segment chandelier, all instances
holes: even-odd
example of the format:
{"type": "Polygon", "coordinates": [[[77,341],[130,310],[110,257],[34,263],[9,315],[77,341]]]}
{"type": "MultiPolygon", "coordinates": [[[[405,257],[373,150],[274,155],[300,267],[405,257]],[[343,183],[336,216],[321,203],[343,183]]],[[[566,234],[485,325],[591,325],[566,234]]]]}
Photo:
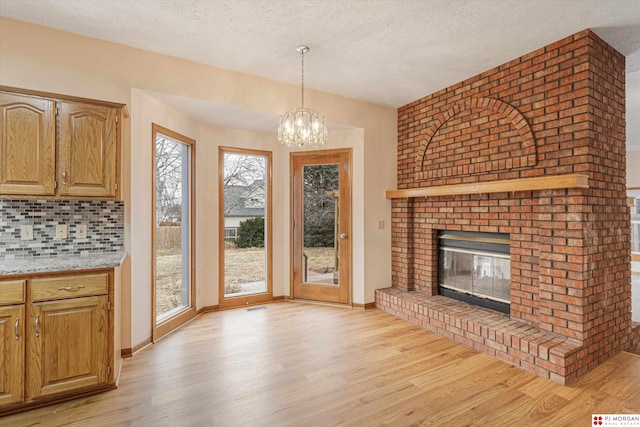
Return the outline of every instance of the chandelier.
{"type": "Polygon", "coordinates": [[[324,116],[313,110],[304,107],[304,57],[305,53],[309,52],[310,48],[301,44],[295,48],[301,54],[302,60],[301,83],[301,107],[287,112],[281,116],[278,131],[278,139],[280,143],[290,147],[318,147],[324,145],[327,139],[327,130],[324,116]]]}

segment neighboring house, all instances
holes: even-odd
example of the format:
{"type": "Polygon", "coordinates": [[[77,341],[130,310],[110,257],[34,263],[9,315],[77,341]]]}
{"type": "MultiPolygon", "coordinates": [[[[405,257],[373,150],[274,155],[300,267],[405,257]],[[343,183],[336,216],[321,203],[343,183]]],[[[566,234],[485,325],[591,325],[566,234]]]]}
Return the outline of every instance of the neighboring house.
{"type": "Polygon", "coordinates": [[[235,241],[237,238],[237,232],[241,222],[248,219],[265,216],[265,210],[264,208],[266,196],[265,185],[264,180],[256,180],[248,186],[240,185],[227,185],[225,188],[225,213],[224,217],[225,241],[235,241]]]}
{"type": "Polygon", "coordinates": [[[235,241],[237,238],[237,232],[241,222],[250,219],[258,217],[264,217],[264,208],[234,208],[224,217],[225,237],[225,241],[235,241]]]}

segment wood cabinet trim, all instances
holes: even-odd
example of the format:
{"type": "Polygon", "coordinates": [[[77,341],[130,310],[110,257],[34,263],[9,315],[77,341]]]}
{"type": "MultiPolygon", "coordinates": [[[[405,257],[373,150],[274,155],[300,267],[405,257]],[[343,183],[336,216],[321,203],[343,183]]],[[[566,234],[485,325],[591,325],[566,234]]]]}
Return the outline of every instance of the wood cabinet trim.
{"type": "Polygon", "coordinates": [[[49,278],[67,276],[72,277],[77,276],[99,274],[110,274],[115,267],[100,267],[102,268],[75,270],[56,271],[46,272],[21,273],[4,276],[2,278],[10,278],[10,280],[25,280],[27,281],[40,278],[49,278]]]}
{"type": "Polygon", "coordinates": [[[127,104],[113,102],[94,99],[47,92],[26,89],[0,85],[0,91],[14,93],[18,95],[24,95],[46,99],[61,100],[99,105],[123,110],[124,118],[128,118],[129,116],[127,104]]]}
{"type": "Polygon", "coordinates": [[[386,191],[386,199],[402,198],[431,197],[457,195],[494,193],[506,192],[535,191],[555,189],[582,188],[589,188],[588,179],[588,175],[574,174],[547,176],[527,178],[481,182],[476,182],[472,183],[415,188],[399,190],[390,190],[386,191]]]}

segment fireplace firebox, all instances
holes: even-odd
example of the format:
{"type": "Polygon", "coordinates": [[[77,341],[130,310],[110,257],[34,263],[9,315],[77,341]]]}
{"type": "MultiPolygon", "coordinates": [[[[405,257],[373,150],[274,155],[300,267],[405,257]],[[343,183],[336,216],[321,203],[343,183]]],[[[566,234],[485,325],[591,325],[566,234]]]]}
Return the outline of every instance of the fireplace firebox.
{"type": "Polygon", "coordinates": [[[488,233],[453,231],[440,231],[439,236],[439,282],[439,291],[441,295],[498,311],[509,314],[510,306],[510,254],[509,235],[500,233],[488,233]]]}

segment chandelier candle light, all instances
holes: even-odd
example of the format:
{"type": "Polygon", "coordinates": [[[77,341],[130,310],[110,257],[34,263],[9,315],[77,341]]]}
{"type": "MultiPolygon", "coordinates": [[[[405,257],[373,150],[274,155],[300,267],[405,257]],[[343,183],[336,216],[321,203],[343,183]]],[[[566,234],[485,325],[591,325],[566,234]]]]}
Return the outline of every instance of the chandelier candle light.
{"type": "Polygon", "coordinates": [[[305,53],[309,52],[310,48],[301,44],[295,48],[302,55],[301,90],[301,107],[287,112],[281,116],[278,132],[278,139],[280,143],[290,147],[318,147],[324,145],[327,139],[327,131],[325,117],[319,113],[313,110],[304,107],[304,57],[305,53]]]}

